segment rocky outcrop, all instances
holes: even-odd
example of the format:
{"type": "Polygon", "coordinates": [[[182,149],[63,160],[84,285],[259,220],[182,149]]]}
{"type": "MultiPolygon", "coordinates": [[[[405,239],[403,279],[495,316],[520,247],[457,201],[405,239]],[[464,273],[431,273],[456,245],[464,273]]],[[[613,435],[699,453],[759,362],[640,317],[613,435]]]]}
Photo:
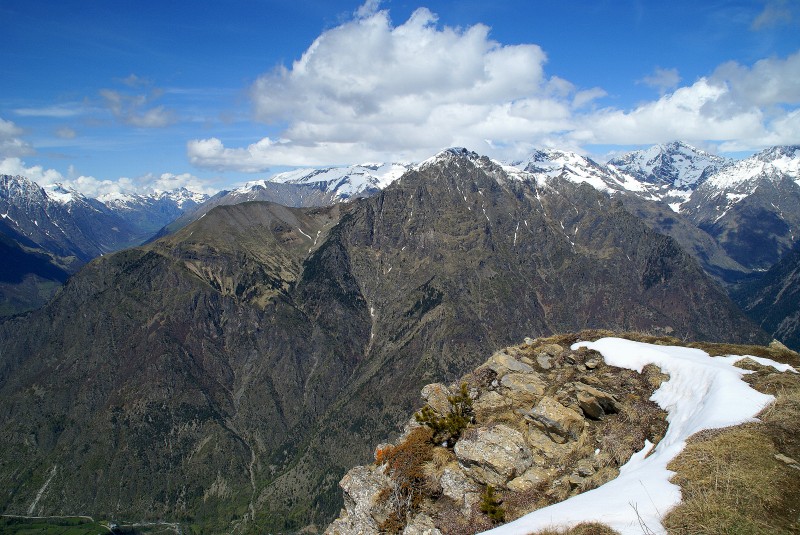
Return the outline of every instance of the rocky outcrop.
{"type": "Polygon", "coordinates": [[[473,423],[463,430],[451,449],[431,441],[425,446],[419,447],[420,422],[412,417],[395,445],[381,444],[376,451],[376,464],[352,468],[341,481],[346,507],[325,532],[330,535],[366,533],[443,534],[476,532],[493,526],[489,516],[483,513],[488,487],[493,495],[500,495],[505,521],[602,484],[616,476],[619,466],[644,445],[645,438],[656,443],[665,431],[664,413],[648,398],[665,377],[654,368],[646,368],[642,374],[607,366],[599,354],[585,349],[574,351],[569,348],[575,337],[564,336],[533,340],[494,353],[487,362],[452,385],[432,384],[422,388],[422,399],[434,413],[444,417],[454,409],[452,391],[469,392],[473,423]],[[414,472],[408,459],[398,462],[404,452],[414,450],[420,470],[414,472]]]}

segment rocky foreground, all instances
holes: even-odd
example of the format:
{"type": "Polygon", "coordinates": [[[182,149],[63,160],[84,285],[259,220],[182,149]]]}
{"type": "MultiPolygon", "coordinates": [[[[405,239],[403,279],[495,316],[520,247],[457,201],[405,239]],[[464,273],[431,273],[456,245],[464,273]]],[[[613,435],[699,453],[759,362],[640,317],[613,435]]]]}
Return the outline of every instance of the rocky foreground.
{"type": "MultiPolygon", "coordinates": [[[[657,445],[667,430],[666,413],[649,398],[668,377],[652,364],[644,367],[641,373],[608,365],[598,352],[582,347],[574,350],[569,346],[578,339],[597,338],[597,332],[535,339],[496,352],[488,361],[452,385],[429,384],[421,392],[426,405],[410,419],[401,436],[392,444],[380,444],[375,451],[375,464],[352,468],[341,481],[346,507],[325,532],[329,535],[391,533],[438,535],[476,533],[605,484],[618,476],[620,467],[649,442],[657,445]]],[[[770,349],[751,346],[703,346],[710,353],[760,354],[777,352],[796,364],[797,354],[777,345],[770,349]]],[[[683,345],[678,339],[634,336],[652,344],[683,345]]],[[[748,365],[759,367],[753,360],[745,359],[748,365]]]]}

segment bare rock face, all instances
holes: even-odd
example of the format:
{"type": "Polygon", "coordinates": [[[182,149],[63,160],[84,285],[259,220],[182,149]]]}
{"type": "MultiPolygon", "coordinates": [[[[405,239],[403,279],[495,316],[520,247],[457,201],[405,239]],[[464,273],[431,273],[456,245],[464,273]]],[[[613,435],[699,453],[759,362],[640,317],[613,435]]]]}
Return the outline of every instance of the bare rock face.
{"type": "Polygon", "coordinates": [[[466,473],[478,481],[497,486],[503,485],[512,478],[525,472],[530,466],[532,462],[532,456],[522,433],[503,424],[499,424],[493,427],[477,429],[474,435],[463,437],[457,442],[454,451],[459,462],[464,468],[466,473]]]}
{"type": "Polygon", "coordinates": [[[468,502],[467,495],[477,493],[481,490],[474,481],[467,477],[457,464],[453,464],[445,467],[439,480],[442,488],[442,495],[452,499],[456,504],[463,505],[468,502]]]}
{"type": "Polygon", "coordinates": [[[403,535],[442,535],[442,532],[438,529],[436,527],[433,520],[430,516],[421,513],[415,516],[411,522],[407,525],[403,531],[403,535]]]}
{"type": "Polygon", "coordinates": [[[367,535],[380,533],[378,525],[387,518],[390,512],[386,508],[385,494],[392,489],[391,480],[380,471],[372,467],[359,466],[350,470],[339,483],[344,493],[345,508],[340,516],[325,531],[325,535],[348,535],[358,533],[367,535]]]}
{"type": "Polygon", "coordinates": [[[576,386],[576,395],[578,403],[581,409],[586,416],[596,420],[607,414],[615,414],[619,412],[620,408],[618,401],[612,395],[591,386],[578,383],[576,386]]]}
{"type": "Polygon", "coordinates": [[[504,396],[493,390],[490,390],[481,394],[473,403],[473,407],[477,419],[486,419],[494,414],[509,410],[512,406],[512,402],[509,398],[504,396]]]}
{"type": "Polygon", "coordinates": [[[543,395],[546,387],[545,382],[534,372],[524,373],[515,372],[504,375],[500,383],[506,396],[510,398],[524,398],[519,401],[528,401],[532,402],[543,395]]]}
{"type": "Polygon", "coordinates": [[[449,389],[444,385],[440,383],[425,385],[421,392],[423,400],[440,415],[445,415],[451,410],[452,406],[448,398],[452,395],[449,389]]]}
{"type": "Polygon", "coordinates": [[[553,398],[545,396],[541,398],[537,405],[526,415],[531,419],[533,423],[539,427],[555,442],[563,444],[565,441],[577,439],[584,427],[584,422],[583,417],[574,411],[564,406],[553,398]]]}
{"type": "Polygon", "coordinates": [[[532,367],[504,352],[496,352],[482,367],[486,367],[496,372],[498,379],[511,372],[517,372],[530,373],[534,371],[532,367]]]}

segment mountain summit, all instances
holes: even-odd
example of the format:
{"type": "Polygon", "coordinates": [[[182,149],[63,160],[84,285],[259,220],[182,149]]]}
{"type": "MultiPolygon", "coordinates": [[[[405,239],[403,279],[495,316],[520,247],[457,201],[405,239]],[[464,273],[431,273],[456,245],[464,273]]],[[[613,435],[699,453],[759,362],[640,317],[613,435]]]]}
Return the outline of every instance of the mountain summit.
{"type": "Polygon", "coordinates": [[[683,190],[693,189],[710,176],[729,164],[730,160],[711,154],[679,141],[675,141],[662,145],[656,145],[647,149],[631,152],[608,161],[609,165],[628,174],[645,183],[683,190]]]}

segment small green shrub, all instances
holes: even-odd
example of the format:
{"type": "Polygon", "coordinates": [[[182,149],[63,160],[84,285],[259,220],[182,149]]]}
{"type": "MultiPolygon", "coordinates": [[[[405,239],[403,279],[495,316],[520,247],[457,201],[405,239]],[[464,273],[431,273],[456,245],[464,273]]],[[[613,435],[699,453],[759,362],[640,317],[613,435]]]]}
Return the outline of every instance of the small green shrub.
{"type": "Polygon", "coordinates": [[[448,415],[440,416],[428,405],[424,406],[419,412],[414,415],[416,421],[429,427],[433,432],[433,442],[442,443],[449,447],[453,447],[463,431],[473,421],[473,402],[469,395],[466,383],[462,383],[458,393],[447,398],[452,407],[448,415]]]}
{"type": "Polygon", "coordinates": [[[485,513],[493,523],[500,523],[504,521],[505,517],[505,511],[503,507],[501,507],[502,501],[496,494],[492,485],[487,485],[482,495],[482,500],[480,506],[481,512],[485,513]]]}

